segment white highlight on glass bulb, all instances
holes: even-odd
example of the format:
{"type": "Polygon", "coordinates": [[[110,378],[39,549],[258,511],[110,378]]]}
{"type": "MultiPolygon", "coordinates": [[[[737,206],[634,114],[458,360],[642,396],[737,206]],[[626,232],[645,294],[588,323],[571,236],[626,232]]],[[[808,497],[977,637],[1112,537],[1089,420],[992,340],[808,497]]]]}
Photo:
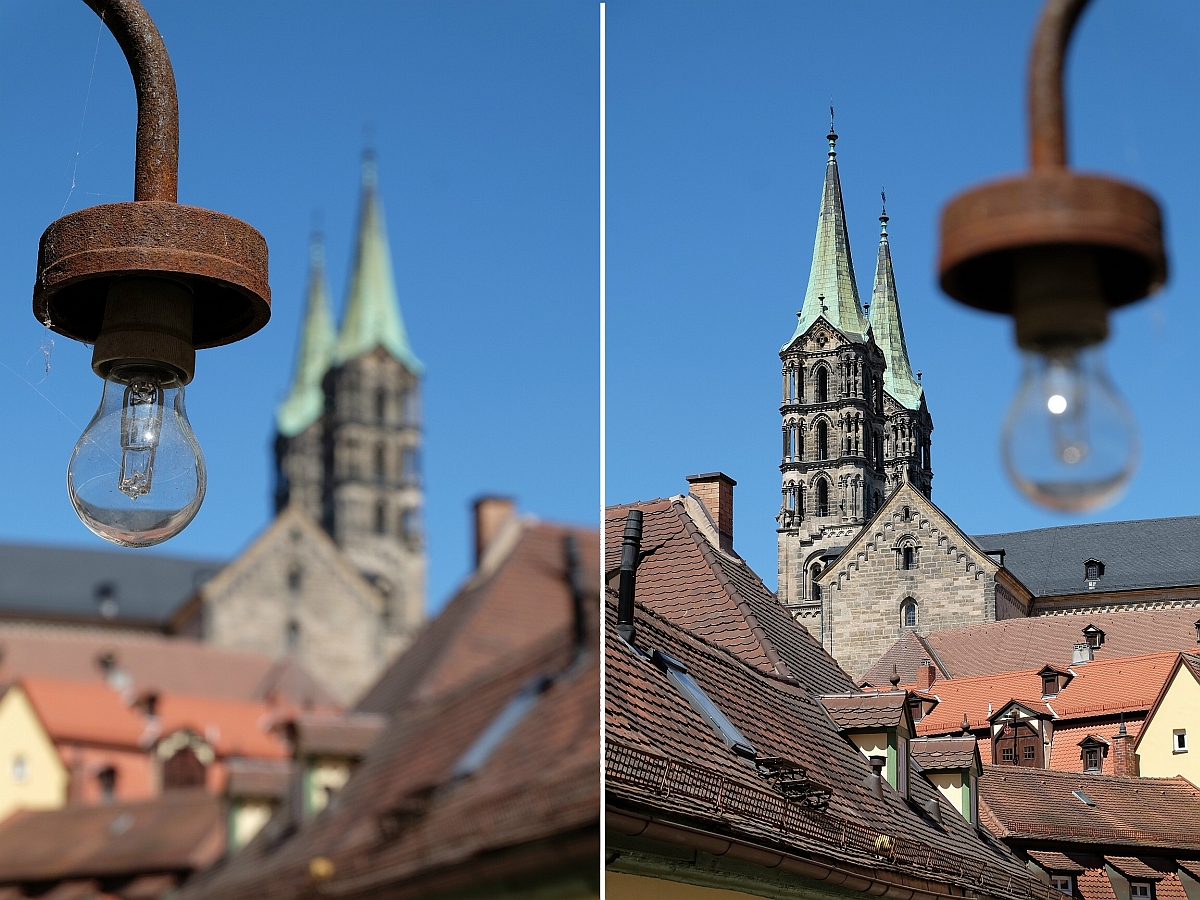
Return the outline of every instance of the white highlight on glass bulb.
{"type": "Polygon", "coordinates": [[[1002,457],[1010,478],[1029,499],[1050,509],[1073,512],[1096,508],[1115,499],[1126,486],[1135,469],[1139,452],[1137,430],[1131,413],[1109,382],[1098,347],[1084,350],[1063,350],[1025,354],[1022,382],[1008,412],[1001,439],[1002,457]]]}
{"type": "Polygon", "coordinates": [[[203,455],[184,410],[184,388],[174,372],[165,368],[140,365],[114,368],[106,379],[100,406],[74,449],[67,472],[68,492],[73,506],[83,523],[100,538],[125,547],[143,547],[161,543],[182,531],[197,514],[206,490],[206,471],[203,455]]]}

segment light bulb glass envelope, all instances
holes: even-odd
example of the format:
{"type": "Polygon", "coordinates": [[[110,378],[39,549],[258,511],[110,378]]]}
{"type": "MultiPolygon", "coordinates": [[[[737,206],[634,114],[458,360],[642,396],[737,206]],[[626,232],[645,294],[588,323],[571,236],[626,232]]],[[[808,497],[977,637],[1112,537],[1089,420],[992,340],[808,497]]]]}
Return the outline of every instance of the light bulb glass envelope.
{"type": "Polygon", "coordinates": [[[1088,510],[1111,502],[1122,492],[1136,468],[1139,452],[1137,431],[1133,416],[1107,377],[1099,348],[1025,353],[1021,385],[1007,415],[1001,441],[1003,463],[1017,487],[1033,501],[1053,509],[1070,512],[1088,510]]]}
{"type": "Polygon", "coordinates": [[[132,365],[113,369],[105,379],[101,404],[74,449],[66,475],[71,503],[84,524],[99,537],[125,547],[153,546],[176,535],[191,522],[201,506],[206,488],[206,470],[203,456],[184,409],[184,388],[177,374],[168,367],[132,365]]]}

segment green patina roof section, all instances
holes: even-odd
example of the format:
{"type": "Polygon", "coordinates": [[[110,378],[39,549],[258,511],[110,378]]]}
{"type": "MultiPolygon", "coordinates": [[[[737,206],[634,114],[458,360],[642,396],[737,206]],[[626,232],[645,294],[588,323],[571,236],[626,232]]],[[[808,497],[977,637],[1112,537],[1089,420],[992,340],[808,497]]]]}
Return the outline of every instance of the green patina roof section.
{"type": "Polygon", "coordinates": [[[363,192],[356,249],[345,315],[335,350],[335,362],[339,364],[363,355],[381,345],[415,374],[421,374],[424,368],[410,347],[400,310],[395,284],[382,204],[378,195],[373,158],[367,155],[363,168],[363,192]]]}
{"type": "Polygon", "coordinates": [[[832,130],[828,136],[829,150],[809,281],[795,331],[785,347],[806,331],[821,316],[852,341],[864,341],[868,326],[861,307],[853,269],[851,250],[846,223],[835,150],[837,136],[832,130]]]}
{"type": "Polygon", "coordinates": [[[875,341],[883,352],[886,364],[884,380],[885,391],[906,408],[915,410],[920,408],[923,389],[914,377],[907,352],[899,306],[887,233],[887,217],[885,213],[881,218],[881,232],[870,314],[870,323],[875,341]]]}
{"type": "Polygon", "coordinates": [[[289,394],[277,409],[276,417],[278,432],[287,437],[293,437],[306,429],[322,415],[324,406],[322,381],[332,362],[336,335],[325,272],[323,247],[319,238],[315,238],[312,245],[305,317],[302,327],[294,378],[289,394]]]}

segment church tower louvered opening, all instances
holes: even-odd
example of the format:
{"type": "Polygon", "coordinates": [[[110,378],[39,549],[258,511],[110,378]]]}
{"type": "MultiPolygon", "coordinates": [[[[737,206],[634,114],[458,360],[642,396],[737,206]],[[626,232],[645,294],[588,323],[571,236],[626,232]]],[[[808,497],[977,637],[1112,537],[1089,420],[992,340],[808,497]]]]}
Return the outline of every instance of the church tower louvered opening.
{"type": "Polygon", "coordinates": [[[836,150],[837,134],[830,128],[826,169],[809,280],[794,333],[780,351],[782,382],[782,494],[778,522],[778,597],[814,635],[822,635],[822,623],[829,621],[816,577],[836,557],[897,487],[907,480],[928,496],[931,490],[930,439],[932,425],[919,379],[914,379],[904,340],[884,215],[871,305],[864,309],[858,293],[841,190],[836,150]]]}
{"type": "Polygon", "coordinates": [[[324,254],[319,240],[314,241],[309,278],[307,304],[292,387],[277,412],[275,511],[279,512],[292,503],[299,506],[330,535],[353,563],[386,597],[384,630],[411,634],[423,617],[426,563],[423,521],[421,401],[422,365],[410,347],[399,304],[373,154],[364,155],[359,218],[347,300],[340,331],[334,326],[324,271],[324,254]]]}

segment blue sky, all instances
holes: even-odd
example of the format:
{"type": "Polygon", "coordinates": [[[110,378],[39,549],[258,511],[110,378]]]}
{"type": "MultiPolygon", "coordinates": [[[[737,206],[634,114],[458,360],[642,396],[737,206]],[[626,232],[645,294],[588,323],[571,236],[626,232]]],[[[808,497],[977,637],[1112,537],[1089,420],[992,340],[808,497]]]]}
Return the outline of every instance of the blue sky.
{"type": "MultiPolygon", "coordinates": [[[[413,347],[427,366],[425,393],[427,509],[431,605],[437,606],[469,568],[469,500],[484,491],[515,495],[523,509],[548,519],[593,523],[598,517],[598,13],[591,2],[240,3],[217,0],[187,4],[147,1],[173,59],[181,107],[180,201],[235,215],[258,228],[268,240],[275,314],[262,333],[230,347],[201,351],[186,406],[207,460],[210,487],[198,517],[178,538],[151,552],[231,557],[270,521],[272,415],[291,378],[314,210],[323,212],[329,272],[338,313],[345,297],[365,125],[371,122],[403,311],[413,347]]],[[[46,336],[30,309],[38,237],[52,219],[83,206],[131,199],[135,101],[128,69],[114,40],[80,0],[0,0],[0,359],[0,539],[106,547],[77,521],[65,494],[65,471],[72,448],[99,401],[102,383],[89,371],[90,348],[56,337],[47,375],[41,349],[46,336]]]]}
{"type": "Polygon", "coordinates": [[[721,469],[736,479],[735,546],[772,587],[776,577],[774,517],[779,507],[779,346],[791,335],[808,276],[824,167],[830,98],[836,106],[840,169],[860,296],[869,297],[878,237],[879,191],[886,185],[891,246],[911,361],[922,372],[935,428],[933,436],[934,500],[969,532],[984,533],[1078,522],[1200,513],[1193,457],[1200,435],[1196,411],[1200,208],[1195,148],[1200,141],[1200,85],[1193,53],[1200,40],[1200,6],[1188,3],[1094,3],[1080,24],[1068,66],[1069,149],[1076,167],[1107,172],[1149,187],[1164,206],[1172,279],[1158,296],[1114,315],[1107,357],[1112,378],[1138,418],[1143,444],[1142,464],[1123,500],[1097,513],[1072,519],[1033,508],[1008,484],[1000,468],[997,435],[1020,373],[1009,321],[954,305],[935,288],[936,226],[941,205],[969,185],[1026,167],[1025,64],[1039,2],[974,3],[650,2],[611,0],[608,5],[607,492],[610,503],[681,493],[687,474],[721,469]]]}

